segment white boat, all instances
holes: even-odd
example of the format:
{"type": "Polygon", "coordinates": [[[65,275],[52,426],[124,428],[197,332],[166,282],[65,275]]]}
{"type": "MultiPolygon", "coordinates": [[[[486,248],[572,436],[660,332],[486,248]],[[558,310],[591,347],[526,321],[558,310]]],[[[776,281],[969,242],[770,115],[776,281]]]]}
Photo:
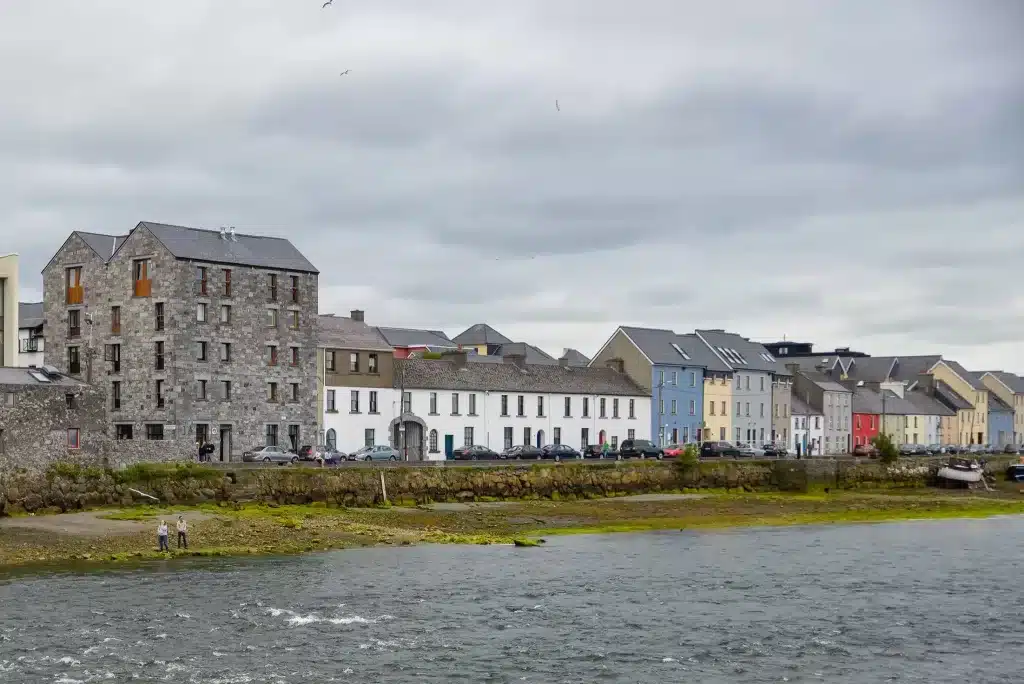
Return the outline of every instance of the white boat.
{"type": "Polygon", "coordinates": [[[959,482],[972,483],[976,483],[981,481],[983,477],[983,472],[982,468],[978,462],[972,460],[960,458],[953,458],[944,466],[938,470],[937,475],[940,478],[959,482]]]}

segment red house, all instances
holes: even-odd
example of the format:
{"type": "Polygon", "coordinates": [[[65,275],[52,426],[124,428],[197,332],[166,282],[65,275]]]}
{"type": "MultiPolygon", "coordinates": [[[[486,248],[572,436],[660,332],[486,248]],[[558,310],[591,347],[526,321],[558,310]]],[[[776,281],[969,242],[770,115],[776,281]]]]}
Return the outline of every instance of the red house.
{"type": "Polygon", "coordinates": [[[880,395],[876,392],[862,387],[854,389],[852,404],[853,429],[852,434],[854,446],[870,444],[872,439],[879,434],[881,419],[880,395]]]}

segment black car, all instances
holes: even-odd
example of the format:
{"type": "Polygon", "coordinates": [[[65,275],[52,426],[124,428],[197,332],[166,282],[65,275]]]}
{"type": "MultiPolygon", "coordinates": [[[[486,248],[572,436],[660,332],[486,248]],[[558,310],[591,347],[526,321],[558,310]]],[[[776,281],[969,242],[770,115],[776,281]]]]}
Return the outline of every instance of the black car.
{"type": "Polygon", "coordinates": [[[609,450],[605,453],[601,444],[592,444],[586,446],[582,454],[583,458],[592,459],[606,458],[615,459],[619,458],[619,452],[609,446],[609,450]]]}
{"type": "Polygon", "coordinates": [[[580,452],[565,444],[545,445],[541,450],[542,458],[547,459],[552,459],[557,461],[582,458],[580,452]]]}
{"type": "Polygon", "coordinates": [[[661,460],[664,456],[664,452],[662,448],[655,445],[651,441],[642,439],[625,439],[619,446],[619,453],[623,459],[630,458],[654,458],[661,460]]]}
{"type": "Polygon", "coordinates": [[[729,457],[736,458],[740,456],[740,450],[734,445],[729,442],[723,441],[712,441],[701,444],[700,457],[729,457]]]}
{"type": "Polygon", "coordinates": [[[788,449],[784,444],[778,443],[765,443],[762,448],[766,457],[785,458],[788,454],[788,449]]]}
{"type": "Polygon", "coordinates": [[[517,460],[524,459],[538,459],[542,458],[541,449],[531,445],[516,445],[504,450],[499,456],[501,459],[513,459],[517,460]]]}
{"type": "Polygon", "coordinates": [[[458,460],[496,460],[500,458],[499,454],[488,447],[480,445],[472,445],[458,448],[453,451],[453,459],[458,460]]]}

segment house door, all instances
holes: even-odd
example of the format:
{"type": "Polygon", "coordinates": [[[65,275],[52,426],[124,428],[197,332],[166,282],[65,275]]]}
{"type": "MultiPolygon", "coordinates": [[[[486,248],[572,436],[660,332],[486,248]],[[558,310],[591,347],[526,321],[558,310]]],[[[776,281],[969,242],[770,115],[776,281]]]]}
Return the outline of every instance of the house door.
{"type": "Polygon", "coordinates": [[[219,459],[223,462],[231,460],[232,446],[232,426],[227,424],[221,424],[219,430],[219,459]]]}
{"type": "Polygon", "coordinates": [[[603,445],[605,443],[606,439],[606,433],[603,429],[599,433],[599,439],[598,441],[599,445],[603,445]]]}
{"type": "Polygon", "coordinates": [[[444,443],[445,455],[446,459],[451,459],[453,455],[454,447],[454,436],[450,434],[446,434],[444,439],[444,443]]]}
{"type": "Polygon", "coordinates": [[[536,439],[537,441],[536,447],[540,448],[544,446],[544,430],[538,430],[536,439]]]}

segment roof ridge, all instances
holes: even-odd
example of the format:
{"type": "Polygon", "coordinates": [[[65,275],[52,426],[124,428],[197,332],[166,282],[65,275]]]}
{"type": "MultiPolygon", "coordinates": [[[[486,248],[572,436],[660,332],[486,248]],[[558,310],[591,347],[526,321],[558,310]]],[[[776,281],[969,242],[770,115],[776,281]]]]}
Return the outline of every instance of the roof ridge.
{"type": "MultiPolygon", "coordinates": [[[[203,228],[158,222],[148,221],[139,222],[147,226],[160,226],[206,233],[220,234],[220,229],[215,229],[203,228]]],[[[247,233],[236,232],[233,234],[237,237],[242,237],[284,241],[291,242],[288,238],[273,236],[258,235],[247,233]]]]}

